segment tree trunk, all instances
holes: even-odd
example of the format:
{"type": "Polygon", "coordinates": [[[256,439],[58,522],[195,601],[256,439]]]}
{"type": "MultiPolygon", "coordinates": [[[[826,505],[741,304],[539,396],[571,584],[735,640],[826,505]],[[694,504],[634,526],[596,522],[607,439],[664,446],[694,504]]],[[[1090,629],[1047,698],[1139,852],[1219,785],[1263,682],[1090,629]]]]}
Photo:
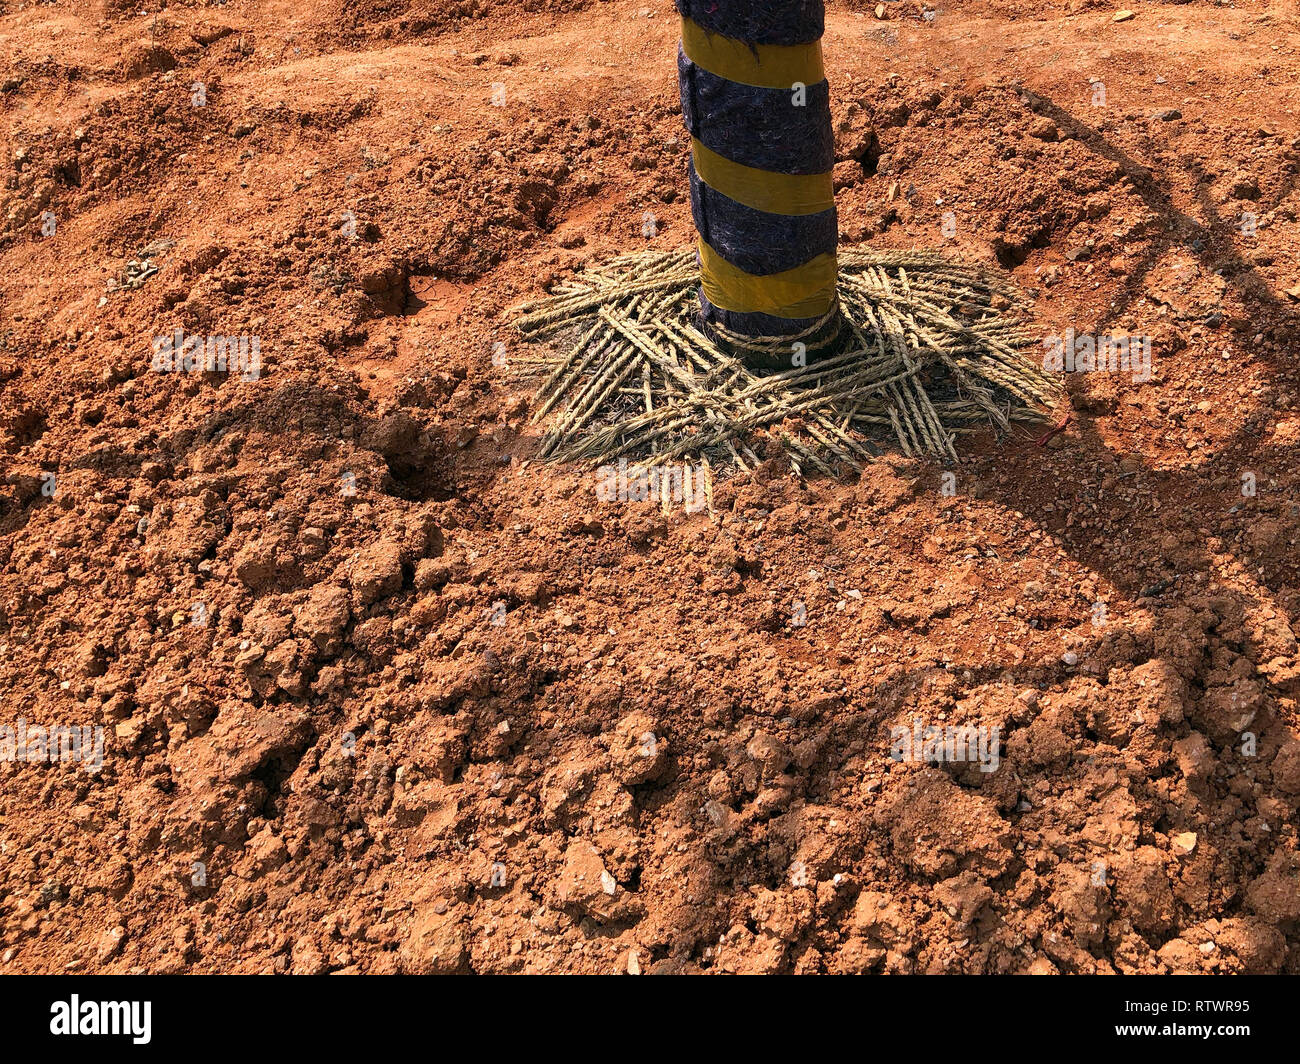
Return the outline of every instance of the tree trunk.
{"type": "Polygon", "coordinates": [[[752,365],[795,367],[834,340],[839,324],[836,284],[837,218],[832,194],[833,145],[828,86],[822,66],[823,0],[675,0],[683,21],[678,63],[684,121],[693,141],[689,177],[701,268],[700,304],[707,327],[752,365]]]}

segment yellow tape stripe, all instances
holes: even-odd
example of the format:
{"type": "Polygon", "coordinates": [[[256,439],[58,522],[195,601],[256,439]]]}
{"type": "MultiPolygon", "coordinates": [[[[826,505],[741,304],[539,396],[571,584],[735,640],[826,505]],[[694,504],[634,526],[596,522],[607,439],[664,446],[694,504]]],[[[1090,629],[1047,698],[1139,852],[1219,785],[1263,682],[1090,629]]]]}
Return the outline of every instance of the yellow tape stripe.
{"type": "Polygon", "coordinates": [[[685,56],[702,69],[733,82],[764,88],[789,89],[796,83],[812,85],[825,79],[821,40],[794,46],[750,44],[705,30],[692,20],[683,18],[682,23],[682,45],[685,56]]]}
{"type": "Polygon", "coordinates": [[[750,274],[731,264],[701,239],[698,244],[701,263],[701,283],[705,295],[714,306],[733,312],[759,312],[786,319],[812,318],[826,314],[832,307],[836,292],[837,260],[834,254],[821,254],[801,266],[775,274],[762,276],[750,274]]]}
{"type": "Polygon", "coordinates": [[[716,191],[739,203],[767,213],[791,216],[809,215],[830,209],[834,204],[831,172],[812,175],[789,175],[747,166],[732,161],[712,151],[694,136],[692,146],[695,168],[701,180],[716,191]]]}

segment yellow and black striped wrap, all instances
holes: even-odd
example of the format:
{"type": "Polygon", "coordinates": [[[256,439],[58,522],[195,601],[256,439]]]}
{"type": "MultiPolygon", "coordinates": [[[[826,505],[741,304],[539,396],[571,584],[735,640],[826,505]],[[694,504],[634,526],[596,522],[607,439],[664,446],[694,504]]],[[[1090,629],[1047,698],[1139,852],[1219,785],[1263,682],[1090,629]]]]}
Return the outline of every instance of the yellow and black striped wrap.
{"type": "Polygon", "coordinates": [[[684,121],[693,141],[690,171],[692,212],[699,235],[702,305],[706,319],[741,337],[795,336],[822,321],[835,310],[837,222],[832,192],[833,138],[821,43],[824,16],[822,0],[676,0],[683,21],[678,61],[684,121]]]}

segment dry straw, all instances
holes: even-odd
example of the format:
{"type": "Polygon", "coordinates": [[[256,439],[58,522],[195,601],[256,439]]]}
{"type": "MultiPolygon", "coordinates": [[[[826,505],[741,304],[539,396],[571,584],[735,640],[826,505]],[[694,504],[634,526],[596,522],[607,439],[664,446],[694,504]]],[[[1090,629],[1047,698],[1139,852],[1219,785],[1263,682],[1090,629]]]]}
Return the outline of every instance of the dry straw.
{"type": "Polygon", "coordinates": [[[729,463],[744,471],[759,463],[760,435],[775,433],[798,474],[809,468],[832,476],[846,466],[859,470],[879,452],[870,440],[892,435],[904,454],[955,458],[954,437],[990,426],[1005,432],[1014,423],[1042,423],[1060,394],[1059,384],[1025,350],[1038,342],[1026,329],[1026,303],[1017,289],[982,267],[956,263],[930,251],[841,252],[838,285],[843,324],[839,346],[806,366],[795,366],[791,341],[783,340],[792,368],[774,373],[751,369],[736,357],[734,345],[717,342],[698,327],[698,266],[693,250],[625,256],[554,287],[552,295],[514,309],[513,320],[525,340],[547,342],[536,357],[522,360],[526,373],[539,375],[534,422],[552,418],[538,455],[545,460],[597,465],[628,456],[652,466],[670,462],[729,463]]]}

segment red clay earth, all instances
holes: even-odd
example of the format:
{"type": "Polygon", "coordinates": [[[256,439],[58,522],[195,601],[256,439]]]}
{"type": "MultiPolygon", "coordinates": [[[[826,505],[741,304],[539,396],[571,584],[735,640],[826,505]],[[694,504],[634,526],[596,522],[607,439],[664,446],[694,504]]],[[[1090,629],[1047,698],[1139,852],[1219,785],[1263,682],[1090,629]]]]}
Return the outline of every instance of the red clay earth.
{"type": "Polygon", "coordinates": [[[673,58],[678,23],[667,0],[358,0],[191,3],[2,2],[4,143],[0,238],[0,724],[102,726],[104,766],[0,761],[0,972],[1298,972],[1300,965],[1297,528],[1300,71],[1293,4],[1133,3],[1130,21],[1097,2],[885,3],[830,3],[826,41],[840,158],[836,168],[844,246],[941,248],[1000,270],[1035,295],[1036,329],[1152,336],[1154,377],[1068,373],[1072,420],[1052,440],[965,438],[957,467],[887,453],[859,481],[795,480],[775,450],[756,475],[717,481],[712,514],[596,500],[592,473],[535,463],[528,388],[492,352],[521,356],[503,311],[617,254],[691,239],[673,58]],[[1000,726],[999,769],[891,760],[891,726],[1000,726]],[[154,337],[257,336],[261,376],[150,372],[154,337]]]}

